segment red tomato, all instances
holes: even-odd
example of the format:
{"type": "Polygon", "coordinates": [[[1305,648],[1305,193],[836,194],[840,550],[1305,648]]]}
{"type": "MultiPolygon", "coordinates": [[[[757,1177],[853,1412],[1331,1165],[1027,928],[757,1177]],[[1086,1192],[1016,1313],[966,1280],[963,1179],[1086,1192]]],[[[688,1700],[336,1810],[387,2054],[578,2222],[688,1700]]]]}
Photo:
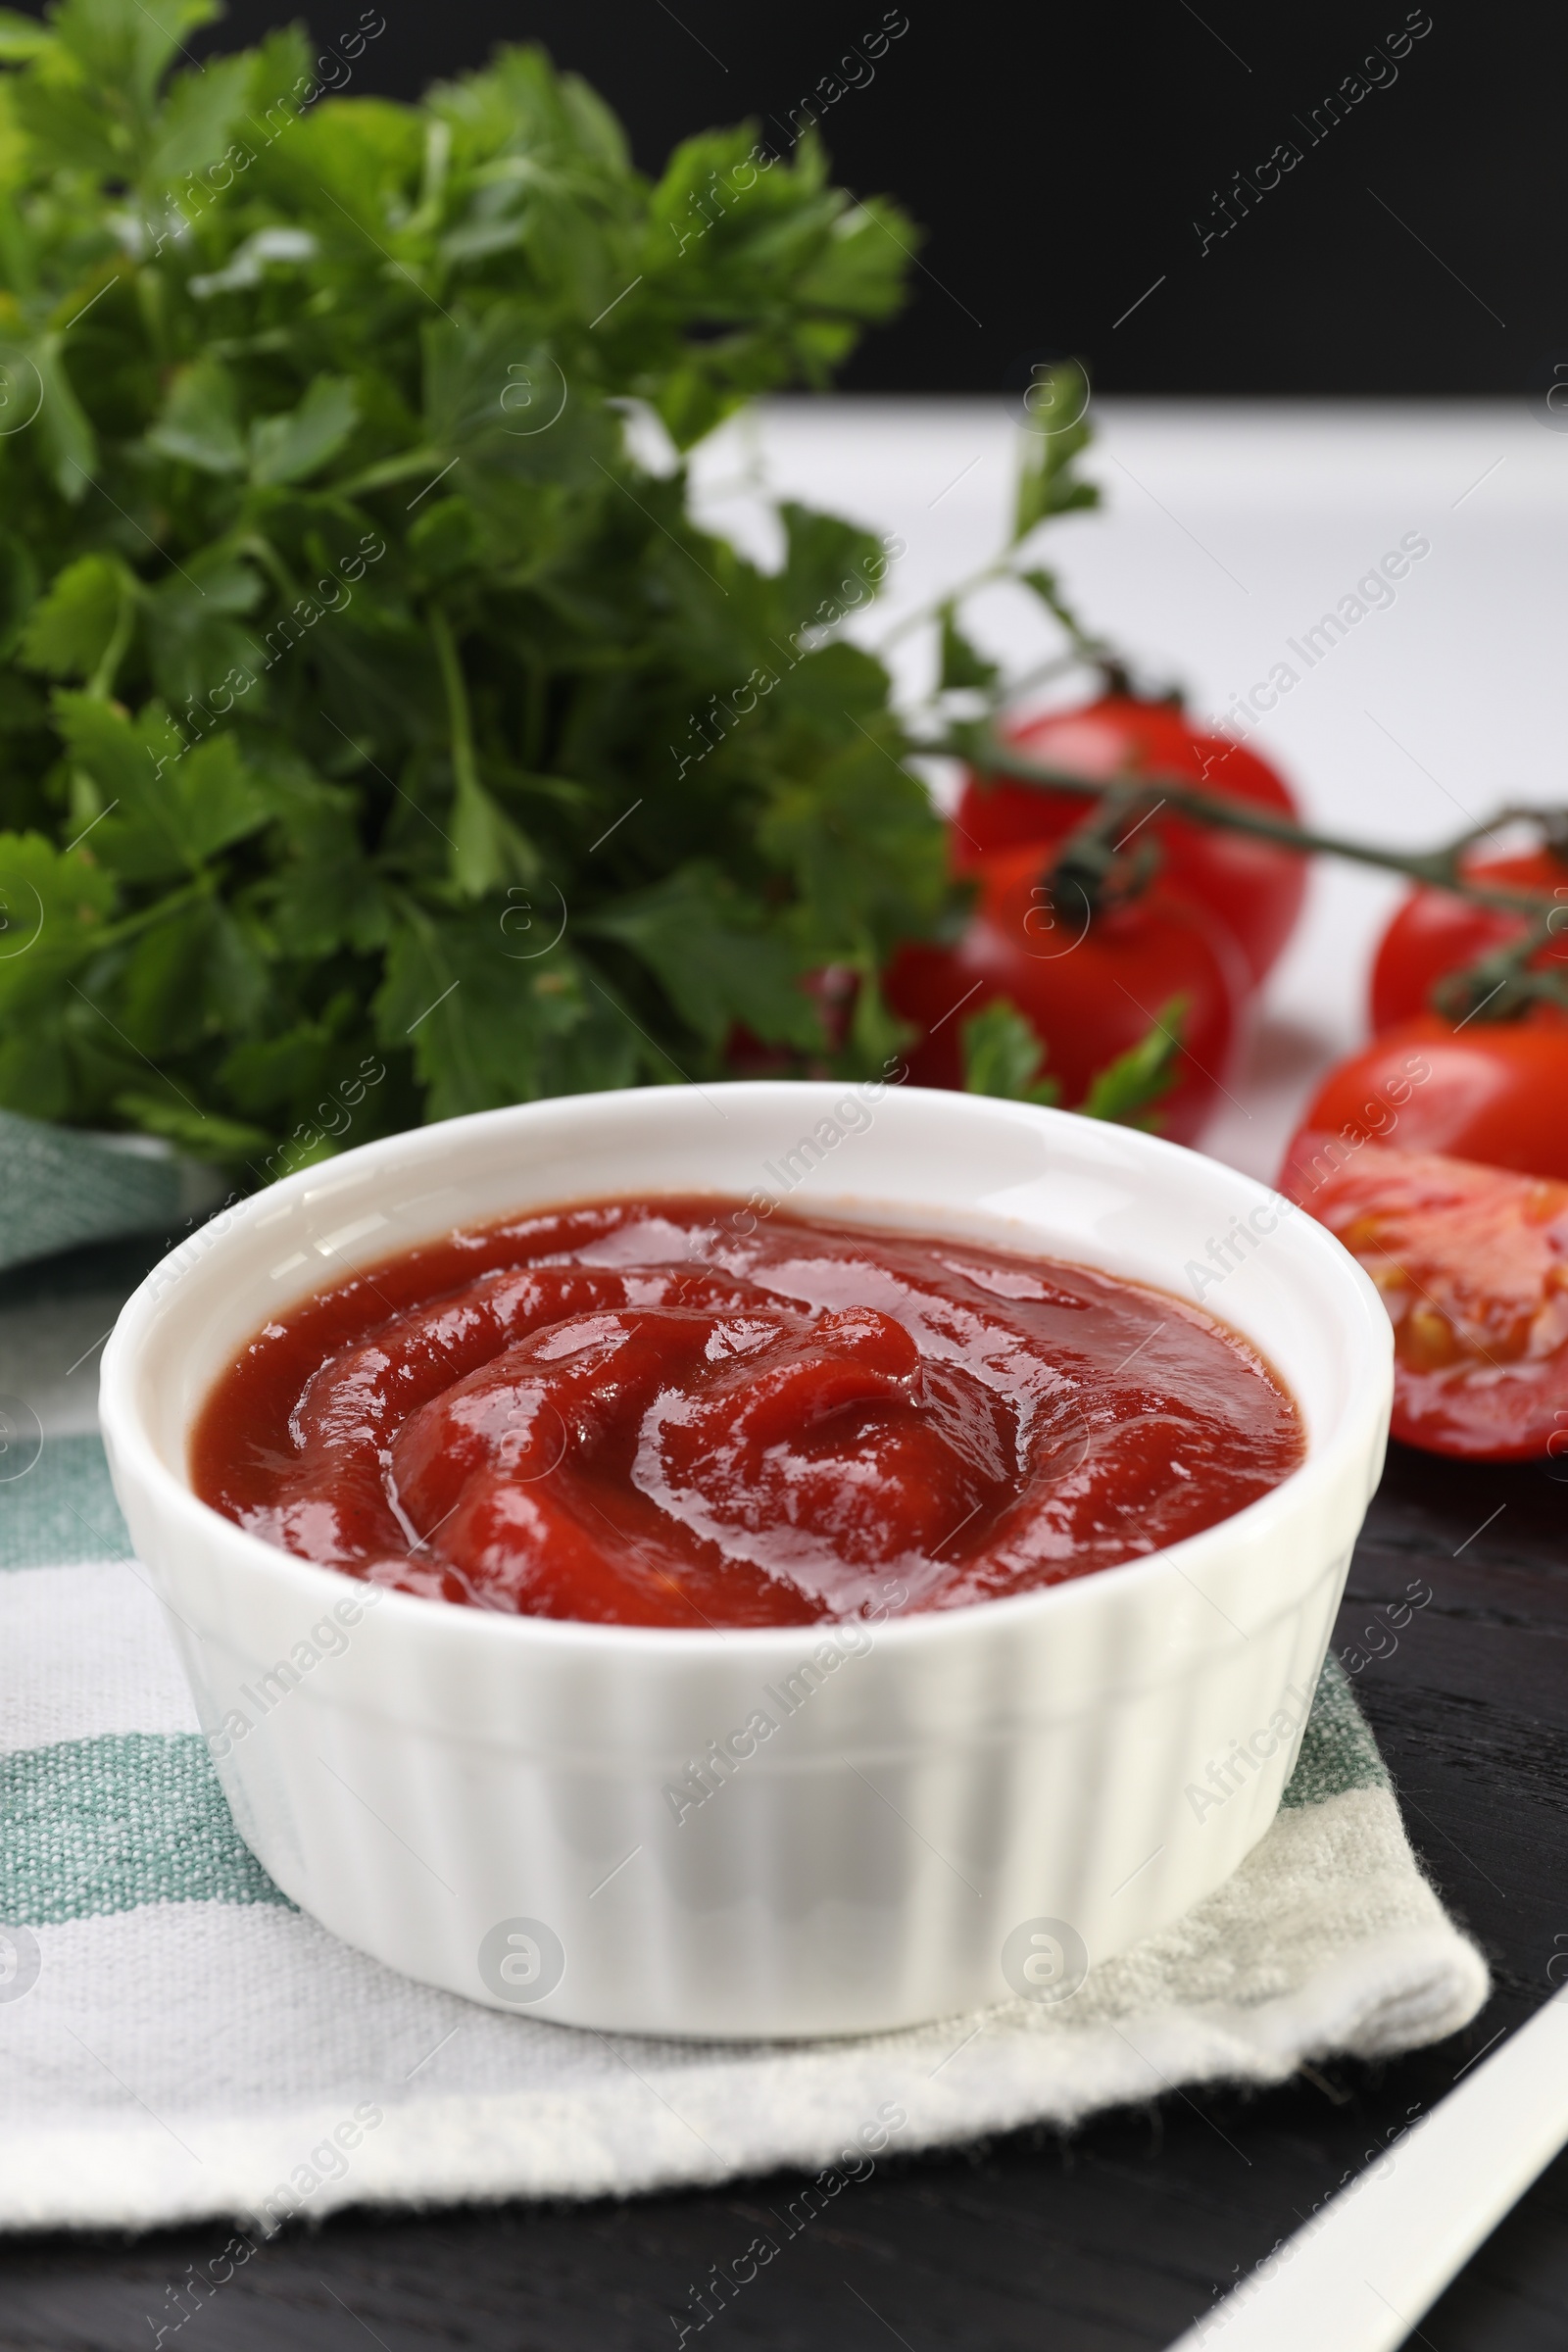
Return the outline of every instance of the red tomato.
{"type": "Polygon", "coordinates": [[[1393,1434],[1404,1442],[1437,1453],[1484,1461],[1568,1457],[1568,1184],[1526,1177],[1462,1159],[1368,1145],[1351,1154],[1334,1135],[1301,1135],[1282,1187],[1339,1237],[1377,1284],[1395,1327],[1396,1382],[1393,1434]],[[1339,1152],[1345,1163],[1316,1183],[1307,1171],[1339,1152]]]}
{"type": "Polygon", "coordinates": [[[1060,1085],[1067,1107],[1081,1102],[1097,1072],[1144,1039],[1164,1003],[1181,993],[1189,1002],[1179,1078],[1157,1106],[1159,1132],[1180,1142],[1193,1142],[1229,1071],[1247,975],[1234,943],[1206,911],[1159,884],[1130,903],[1088,918],[1085,901],[1070,887],[1054,900],[1049,878],[1049,852],[1028,845],[983,860],[981,898],[966,933],[953,950],[917,944],[903,948],[887,979],[888,996],[897,1010],[921,1027],[925,1039],[908,1056],[910,1074],[919,1084],[957,1089],[963,1085],[959,1030],[963,1021],[995,999],[1008,998],[1028,1019],[1046,1047],[1048,1071],[1060,1085]]]}
{"type": "MultiPolygon", "coordinates": [[[[1199,728],[1175,707],[1111,695],[1081,709],[1048,714],[1007,729],[1007,740],[1044,762],[1061,764],[1096,779],[1144,770],[1169,771],[1218,796],[1239,798],[1295,820],[1298,812],[1292,793],[1275,770],[1232,738],[1199,728]]],[[[1188,819],[1163,815],[1149,822],[1164,854],[1163,877],[1225,923],[1243,952],[1253,984],[1263,979],[1282,950],[1298,918],[1307,881],[1304,857],[1188,819]]],[[[972,774],[967,780],[954,819],[954,855],[958,870],[969,870],[982,856],[1002,848],[1057,840],[1089,814],[1093,802],[1004,781],[988,784],[972,774]]]]}
{"type": "MultiPolygon", "coordinates": [[[[1385,933],[1376,956],[1371,983],[1371,1021],[1375,1032],[1430,1009],[1430,991],[1437,981],[1523,934],[1525,919],[1478,906],[1447,891],[1419,887],[1403,902],[1385,933]]],[[[1556,939],[1532,959],[1537,968],[1568,965],[1568,864],[1544,849],[1521,856],[1466,860],[1465,872],[1472,879],[1540,892],[1546,901],[1555,897],[1563,909],[1556,939]]]]}
{"type": "Polygon", "coordinates": [[[1568,1180],[1568,1019],[1544,1007],[1517,1021],[1488,1023],[1476,1017],[1456,1027],[1432,1014],[1396,1025],[1331,1072],[1306,1113],[1302,1130],[1337,1135],[1356,1148],[1366,1141],[1394,1142],[1410,1152],[1441,1152],[1537,1176],[1568,1180]]]}

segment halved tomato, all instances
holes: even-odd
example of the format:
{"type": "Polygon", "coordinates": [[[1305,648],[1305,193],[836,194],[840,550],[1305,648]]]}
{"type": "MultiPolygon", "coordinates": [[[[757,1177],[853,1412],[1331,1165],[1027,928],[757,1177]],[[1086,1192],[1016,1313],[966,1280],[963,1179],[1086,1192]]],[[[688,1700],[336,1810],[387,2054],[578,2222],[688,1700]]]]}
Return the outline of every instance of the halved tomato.
{"type": "Polygon", "coordinates": [[[1533,1178],[1459,1158],[1347,1141],[1341,1136],[1306,1130],[1296,1140],[1281,1178],[1281,1189],[1333,1231],[1377,1285],[1394,1324],[1396,1356],[1395,1437],[1427,1451],[1481,1461],[1568,1456],[1568,1184],[1533,1178]]]}
{"type": "MultiPolygon", "coordinates": [[[[1005,730],[1008,742],[1030,757],[1099,779],[1163,770],[1217,796],[1233,797],[1294,820],[1298,813],[1291,791],[1273,768],[1233,738],[1196,724],[1175,705],[1110,695],[1083,708],[1048,713],[1005,730]]],[[[1241,949],[1254,986],[1266,974],[1288,940],[1300,909],[1307,879],[1307,859],[1248,837],[1164,813],[1148,820],[1164,856],[1163,878],[1223,922],[1241,949]]],[[[953,855],[956,870],[965,871],[995,850],[1058,840],[1090,813],[1091,800],[970,775],[953,819],[953,855]]]]}
{"type": "MultiPolygon", "coordinates": [[[[1422,887],[1411,893],[1393,917],[1378,948],[1371,979],[1370,1018],[1375,1032],[1432,1009],[1429,996],[1436,982],[1523,935],[1526,918],[1476,905],[1447,890],[1422,887]]],[[[1544,849],[1519,856],[1466,860],[1464,871],[1472,880],[1539,893],[1544,905],[1553,906],[1554,936],[1533,960],[1537,968],[1568,971],[1568,863],[1544,849]]]]}

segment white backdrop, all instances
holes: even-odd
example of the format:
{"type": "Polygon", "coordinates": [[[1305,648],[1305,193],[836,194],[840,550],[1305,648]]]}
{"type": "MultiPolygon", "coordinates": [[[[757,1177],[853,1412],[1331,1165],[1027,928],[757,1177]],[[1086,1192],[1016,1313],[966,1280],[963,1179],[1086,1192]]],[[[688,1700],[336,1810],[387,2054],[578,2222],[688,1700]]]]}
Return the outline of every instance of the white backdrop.
{"type": "MultiPolygon", "coordinates": [[[[1568,435],[1545,429],[1523,401],[1505,404],[1096,403],[1099,439],[1087,466],[1106,492],[1102,511],[1051,525],[1039,544],[1090,625],[1102,628],[1157,678],[1182,681],[1197,713],[1219,713],[1283,659],[1302,674],[1250,739],[1292,781],[1311,817],[1338,830],[1410,846],[1431,844],[1509,801],[1568,801],[1560,659],[1568,609],[1568,435]],[[1408,532],[1424,534],[1432,552],[1311,670],[1286,650],[1408,532]]],[[[774,545],[758,495],[798,497],[906,540],[880,606],[855,633],[873,645],[902,613],[983,564],[998,547],[1009,504],[1016,428],[1004,402],[834,398],[772,403],[714,437],[694,468],[704,518],[760,553],[774,545]]],[[[1318,1072],[1365,1034],[1365,986],[1371,948],[1400,887],[1361,868],[1319,865],[1301,927],[1261,1003],[1233,1105],[1221,1105],[1204,1146],[1237,1166],[1268,1178],[1318,1072]]],[[[1031,598],[1002,590],[975,606],[975,635],[1022,663],[1047,648],[1031,598]]],[[[920,655],[911,639],[895,662],[902,687],[921,683],[920,655]]]]}

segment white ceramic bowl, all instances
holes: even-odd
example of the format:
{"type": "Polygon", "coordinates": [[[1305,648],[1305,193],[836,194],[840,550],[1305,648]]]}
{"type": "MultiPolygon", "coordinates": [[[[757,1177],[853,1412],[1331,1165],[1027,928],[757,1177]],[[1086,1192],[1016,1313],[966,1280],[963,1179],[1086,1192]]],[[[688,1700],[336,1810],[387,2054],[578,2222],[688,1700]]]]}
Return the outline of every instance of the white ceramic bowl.
{"type": "Polygon", "coordinates": [[[1273,1818],[1383,1454],[1392,1388],[1391,1327],[1371,1284],[1328,1232],[1254,1182],[1201,1156],[1127,1129],[1001,1101],[899,1088],[759,1083],[579,1096],[451,1121],[359,1149],[223,1212],[154,1270],[124,1308],[103,1359],[102,1421],[116,1487],[139,1555],[156,1578],[239,1830],[283,1890],[344,1939],[418,1980],[564,2023],[690,2036],[808,2036],[884,2029],[1015,1996],[1067,1998],[1085,1969],[1177,1917],[1231,1874],[1273,1818]],[[1203,1299],[1264,1351],[1302,1406],[1308,1450],[1299,1470],[1230,1520],[1140,1560],[1012,1599],[849,1629],[670,1631],[514,1617],[386,1592],[270,1547],[196,1499],[187,1481],[187,1434],[215,1378],[264,1321],[345,1274],[450,1230],[533,1206],[663,1192],[782,1193],[791,1207],[1055,1255],[1203,1299]],[[779,1728],[735,1761],[759,1709],[779,1728]],[[707,1754],[713,1793],[695,1802],[691,1771],[707,1754]]]}

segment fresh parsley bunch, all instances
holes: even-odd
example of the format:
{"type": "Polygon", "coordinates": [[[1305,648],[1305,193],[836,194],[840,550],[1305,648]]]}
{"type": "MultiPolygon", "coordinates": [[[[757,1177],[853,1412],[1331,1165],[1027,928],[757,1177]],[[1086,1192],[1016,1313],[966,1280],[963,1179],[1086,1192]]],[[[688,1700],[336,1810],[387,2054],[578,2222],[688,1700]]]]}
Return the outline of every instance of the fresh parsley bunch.
{"type": "Polygon", "coordinates": [[[832,627],[887,555],[846,522],[787,506],[782,567],[765,573],[692,520],[683,466],[650,470],[628,446],[627,408],[652,409],[679,453],[755,392],[825,378],[864,326],[896,310],[911,230],[892,207],[832,188],[813,138],[769,164],[745,128],[688,140],[650,185],[601,101],[527,48],[409,107],[328,93],[297,32],[198,67],[181,46],[215,0],[62,0],[47,25],[0,18],[0,1104],[49,1119],[143,1130],[258,1176],[391,1128],[540,1095],[725,1073],[737,1035],[784,1068],[870,1075],[899,1041],[876,978],[896,941],[931,931],[948,901],[940,824],[901,754],[884,669],[832,627]],[[846,974],[836,1030],[810,975],[846,974]]]}

